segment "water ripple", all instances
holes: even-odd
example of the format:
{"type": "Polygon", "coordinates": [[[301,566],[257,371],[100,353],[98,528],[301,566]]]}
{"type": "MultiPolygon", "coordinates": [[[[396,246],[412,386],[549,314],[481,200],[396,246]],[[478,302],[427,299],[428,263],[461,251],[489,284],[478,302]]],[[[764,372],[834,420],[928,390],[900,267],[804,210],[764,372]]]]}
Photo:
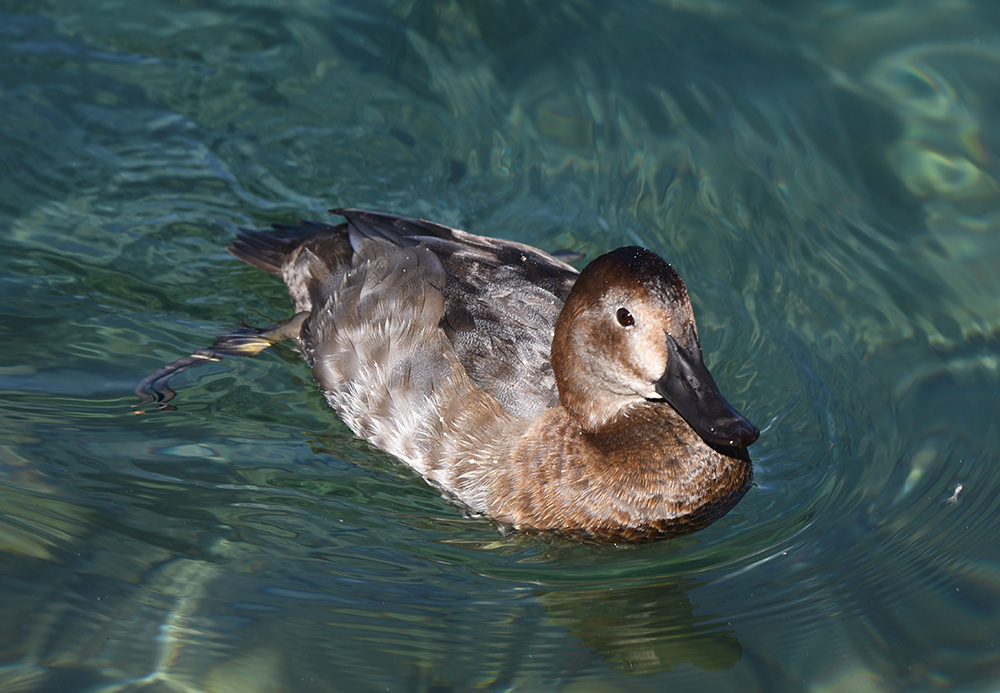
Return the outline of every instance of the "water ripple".
{"type": "Polygon", "coordinates": [[[0,129],[0,332],[5,344],[0,371],[0,535],[4,690],[125,690],[151,686],[249,690],[347,688],[745,688],[749,690],[988,688],[997,677],[998,527],[996,394],[998,385],[997,233],[997,14],[982,3],[730,3],[463,3],[300,3],[287,6],[150,3],[82,9],[59,2],[0,14],[4,125],[0,129]],[[235,227],[316,218],[339,203],[396,211],[591,257],[614,246],[639,242],[669,257],[691,289],[707,361],[728,398],[762,427],[752,491],[729,515],[697,535],[643,546],[598,547],[499,533],[487,519],[467,518],[401,464],[354,439],[329,411],[297,355],[285,348],[255,360],[222,362],[185,377],[182,410],[167,416],[133,416],[130,391],[137,377],[245,320],[264,325],[287,316],[288,301],[277,281],[237,265],[223,250],[235,227]]]}

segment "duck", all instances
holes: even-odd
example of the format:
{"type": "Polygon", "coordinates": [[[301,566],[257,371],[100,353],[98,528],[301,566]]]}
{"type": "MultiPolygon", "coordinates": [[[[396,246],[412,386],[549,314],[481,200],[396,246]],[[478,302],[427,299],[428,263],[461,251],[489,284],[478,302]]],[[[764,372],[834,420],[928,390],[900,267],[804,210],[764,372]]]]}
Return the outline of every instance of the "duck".
{"type": "Polygon", "coordinates": [[[433,222],[358,209],[330,209],[346,221],[334,225],[311,221],[259,230],[242,229],[227,250],[238,259],[285,282],[295,311],[293,317],[266,329],[245,325],[142,379],[135,389],[143,408],[173,409],[169,380],[187,368],[230,355],[255,356],[278,341],[294,341],[325,400],[354,434],[402,461],[471,516],[491,518],[499,529],[599,542],[639,542],[674,537],[701,529],[732,510],[753,484],[748,447],[759,438],[759,429],[725,400],[705,364],[688,290],[675,268],[653,251],[637,246],[618,248],[597,257],[579,271],[551,254],[521,243],[473,234],[433,222]]]}

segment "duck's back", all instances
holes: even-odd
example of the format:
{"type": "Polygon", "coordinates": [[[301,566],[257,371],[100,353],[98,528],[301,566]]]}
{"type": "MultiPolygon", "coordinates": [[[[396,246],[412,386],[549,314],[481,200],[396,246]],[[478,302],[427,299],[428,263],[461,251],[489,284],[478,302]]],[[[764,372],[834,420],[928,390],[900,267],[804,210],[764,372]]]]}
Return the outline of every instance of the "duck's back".
{"type": "MultiPolygon", "coordinates": [[[[310,312],[299,341],[321,387],[326,393],[347,382],[366,382],[363,368],[394,368],[409,375],[392,397],[400,411],[419,411],[416,401],[457,378],[449,369],[461,369],[473,385],[495,398],[506,411],[518,417],[533,417],[558,403],[549,355],[555,321],[578,273],[570,266],[529,246],[474,235],[429,222],[358,210],[335,210],[349,221],[338,226],[310,223],[294,226],[277,226],[266,232],[243,232],[230,248],[235,257],[285,280],[297,312],[310,312]]],[[[366,407],[364,393],[347,393],[343,396],[359,400],[353,407],[366,407]]],[[[377,403],[371,401],[372,419],[383,417],[377,403]]]]}

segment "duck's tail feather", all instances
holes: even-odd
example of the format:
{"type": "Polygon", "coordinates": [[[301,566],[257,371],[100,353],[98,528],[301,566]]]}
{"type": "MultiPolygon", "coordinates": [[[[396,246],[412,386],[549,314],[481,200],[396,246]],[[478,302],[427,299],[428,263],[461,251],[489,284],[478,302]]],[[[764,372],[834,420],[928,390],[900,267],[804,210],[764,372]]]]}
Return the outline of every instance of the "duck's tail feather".
{"type": "Polygon", "coordinates": [[[298,225],[274,224],[272,228],[264,231],[241,229],[237,237],[226,250],[240,260],[256,268],[275,276],[281,276],[281,270],[285,257],[305,239],[320,233],[334,231],[336,227],[325,224],[305,221],[298,225]]]}

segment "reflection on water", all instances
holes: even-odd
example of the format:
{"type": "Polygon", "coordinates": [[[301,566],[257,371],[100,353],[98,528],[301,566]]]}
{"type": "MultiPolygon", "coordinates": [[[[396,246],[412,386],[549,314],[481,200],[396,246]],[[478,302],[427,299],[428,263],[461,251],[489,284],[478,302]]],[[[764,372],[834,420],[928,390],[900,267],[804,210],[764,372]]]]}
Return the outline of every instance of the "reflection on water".
{"type": "Polygon", "coordinates": [[[698,618],[686,593],[680,585],[667,583],[647,586],[631,587],[616,591],[605,588],[579,591],[541,591],[535,594],[550,620],[563,628],[610,665],[629,674],[646,674],[668,671],[689,663],[703,670],[713,671],[731,668],[742,656],[742,648],[732,629],[725,623],[720,624],[710,616],[698,618]]]}
{"type": "Polygon", "coordinates": [[[997,687],[1000,586],[996,480],[1000,246],[999,127],[1000,15],[990,2],[683,2],[361,3],[306,0],[293,6],[52,3],[0,9],[0,108],[0,336],[0,690],[116,690],[635,689],[870,690],[997,687]],[[223,251],[235,227],[316,218],[340,204],[394,211],[588,256],[628,243],[646,244],[672,261],[691,289],[708,364],[730,401],[763,428],[754,455],[756,487],[727,517],[696,535],[639,547],[596,547],[499,534],[487,520],[465,517],[398,462],[355,440],[329,411],[294,351],[212,365],[186,376],[182,410],[160,417],[130,415],[135,379],[245,321],[266,325],[288,313],[281,283],[238,264],[223,251]]]}

